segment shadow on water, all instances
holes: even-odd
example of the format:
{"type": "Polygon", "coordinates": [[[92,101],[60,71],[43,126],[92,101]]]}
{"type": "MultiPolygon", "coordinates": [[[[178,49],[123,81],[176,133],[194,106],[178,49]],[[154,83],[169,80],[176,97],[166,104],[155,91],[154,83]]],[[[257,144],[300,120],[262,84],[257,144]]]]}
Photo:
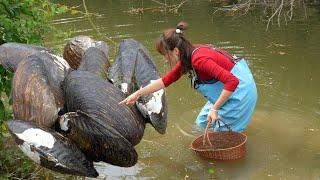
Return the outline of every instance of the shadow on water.
{"type": "MultiPolygon", "coordinates": [[[[194,121],[201,108],[205,103],[205,99],[191,89],[189,80],[185,77],[180,81],[167,88],[167,97],[169,109],[167,131],[165,135],[158,134],[151,126],[147,125],[143,140],[136,146],[139,156],[139,161],[136,166],[129,168],[119,168],[101,163],[95,164],[101,175],[100,178],[111,179],[320,179],[320,156],[319,149],[320,125],[319,121],[320,113],[320,65],[318,61],[320,54],[319,44],[320,40],[320,22],[316,11],[312,13],[306,21],[298,19],[280,27],[273,25],[266,31],[266,23],[258,12],[249,13],[245,16],[239,17],[211,17],[211,8],[206,1],[186,3],[179,14],[163,13],[148,13],[137,15],[132,15],[122,12],[131,7],[140,7],[142,1],[108,1],[96,0],[87,2],[88,11],[100,14],[100,17],[93,17],[93,21],[103,35],[98,35],[84,16],[61,17],[53,22],[57,28],[73,29],[72,36],[83,34],[108,42],[107,37],[119,43],[124,38],[134,38],[143,43],[150,51],[162,75],[171,68],[163,63],[163,59],[155,50],[154,43],[162,30],[168,27],[174,27],[177,22],[184,20],[189,23],[190,29],[185,34],[194,43],[210,43],[227,50],[232,53],[246,58],[253,73],[258,87],[259,98],[256,110],[247,130],[248,140],[246,158],[235,161],[227,162],[203,160],[195,155],[189,148],[191,141],[202,132],[193,132],[194,121]]],[[[48,45],[62,48],[67,40],[62,40],[48,45]]],[[[78,1],[67,1],[71,5],[78,5],[78,1]]],[[[115,55],[111,54],[109,58],[113,59],[115,55]]],[[[150,4],[145,2],[145,7],[150,4]]]]}

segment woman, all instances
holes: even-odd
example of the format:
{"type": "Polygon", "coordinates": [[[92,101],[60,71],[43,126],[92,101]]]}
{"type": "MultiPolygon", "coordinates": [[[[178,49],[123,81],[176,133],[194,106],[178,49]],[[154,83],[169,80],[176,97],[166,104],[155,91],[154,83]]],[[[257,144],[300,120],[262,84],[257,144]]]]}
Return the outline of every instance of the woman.
{"type": "Polygon", "coordinates": [[[184,37],[183,33],[187,28],[188,25],[184,22],[180,22],[176,29],[172,28],[165,30],[156,43],[156,47],[159,53],[163,55],[168,63],[175,66],[162,77],[145,87],[135,92],[119,103],[129,105],[134,103],[139,97],[169,86],[171,84],[176,81],[184,74],[188,73],[193,87],[209,100],[208,101],[197,117],[196,124],[202,127],[206,126],[208,122],[213,124],[216,131],[226,131],[226,125],[218,126],[218,123],[212,123],[220,119],[231,127],[232,130],[240,132],[245,130],[252,116],[257,100],[257,92],[255,83],[252,75],[244,59],[234,57],[222,50],[206,45],[200,45],[194,46],[184,37]]]}

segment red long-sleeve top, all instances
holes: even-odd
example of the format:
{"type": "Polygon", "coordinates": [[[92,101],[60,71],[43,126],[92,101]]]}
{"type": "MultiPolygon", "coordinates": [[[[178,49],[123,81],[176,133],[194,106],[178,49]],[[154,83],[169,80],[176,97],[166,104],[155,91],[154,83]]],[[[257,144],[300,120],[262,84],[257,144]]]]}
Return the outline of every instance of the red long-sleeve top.
{"type": "MultiPolygon", "coordinates": [[[[215,79],[224,83],[224,89],[233,92],[236,88],[238,86],[239,82],[238,78],[231,73],[234,63],[229,60],[226,56],[220,53],[213,49],[205,47],[199,47],[193,54],[191,60],[192,66],[196,72],[199,79],[203,81],[215,79]]],[[[167,87],[171,84],[179,79],[182,75],[182,61],[178,61],[178,63],[168,72],[161,78],[163,82],[165,87],[167,87]]]]}

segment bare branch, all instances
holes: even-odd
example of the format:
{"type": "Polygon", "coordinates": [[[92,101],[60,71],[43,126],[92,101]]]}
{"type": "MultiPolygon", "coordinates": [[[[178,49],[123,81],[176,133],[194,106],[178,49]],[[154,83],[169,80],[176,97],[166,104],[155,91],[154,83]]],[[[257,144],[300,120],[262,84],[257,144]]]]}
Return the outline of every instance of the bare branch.
{"type": "Polygon", "coordinates": [[[165,3],[161,3],[161,2],[155,0],[151,0],[151,1],[164,6],[167,7],[168,5],[167,6],[166,1],[165,3]]]}
{"type": "Polygon", "coordinates": [[[182,1],[178,4],[168,5],[166,1],[165,2],[165,3],[160,2],[156,0],[151,0],[151,1],[160,5],[162,6],[156,7],[149,7],[133,8],[129,9],[131,10],[125,11],[125,12],[133,14],[139,14],[143,13],[147,11],[150,11],[155,12],[153,11],[164,12],[162,11],[166,12],[167,11],[177,13],[178,9],[187,2],[191,0],[186,0],[182,1]]]}
{"type": "Polygon", "coordinates": [[[293,16],[293,12],[294,0],[291,0],[290,3],[290,21],[291,21],[293,16]]]}
{"type": "MultiPolygon", "coordinates": [[[[280,11],[282,7],[280,5],[268,20],[267,26],[266,30],[268,30],[269,24],[275,15],[280,11]]],[[[283,1],[284,0],[282,0],[282,1],[283,1]]]]}
{"type": "Polygon", "coordinates": [[[304,9],[305,15],[306,20],[307,18],[307,13],[306,6],[304,1],[302,1],[304,9]]]}
{"type": "Polygon", "coordinates": [[[184,4],[190,0],[184,0],[186,1],[182,1],[180,4],[176,5],[177,6],[173,8],[168,11],[176,11],[184,4]]]}
{"type": "Polygon", "coordinates": [[[281,13],[283,6],[284,0],[281,0],[281,3],[279,7],[280,7],[278,15],[278,26],[280,26],[280,19],[281,13]]]}

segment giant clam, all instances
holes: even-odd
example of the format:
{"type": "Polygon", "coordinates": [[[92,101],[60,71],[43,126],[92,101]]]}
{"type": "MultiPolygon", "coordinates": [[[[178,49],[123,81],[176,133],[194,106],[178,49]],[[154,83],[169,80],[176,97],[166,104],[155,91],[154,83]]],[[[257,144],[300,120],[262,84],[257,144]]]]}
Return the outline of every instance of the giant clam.
{"type": "Polygon", "coordinates": [[[144,121],[141,116],[138,112],[135,107],[130,107],[122,105],[118,105],[120,101],[125,98],[124,94],[110,83],[91,73],[85,71],[81,71],[77,70],[72,72],[68,75],[64,81],[64,88],[66,105],[68,112],[74,112],[78,110],[84,112],[94,118],[101,124],[105,124],[114,128],[124,137],[128,140],[134,145],[140,142],[143,135],[144,129],[144,121]]]}
{"type": "MultiPolygon", "coordinates": [[[[137,41],[133,39],[126,39],[121,42],[119,49],[120,52],[115,61],[113,65],[109,71],[109,77],[115,86],[119,87],[124,93],[128,95],[139,89],[148,85],[154,80],[160,78],[159,72],[154,64],[150,55],[148,51],[142,44],[137,41]]],[[[143,115],[152,125],[159,133],[164,134],[166,129],[167,123],[167,107],[166,103],[164,90],[162,89],[152,94],[146,95],[141,97],[136,104],[138,108],[143,115]]]]}
{"type": "Polygon", "coordinates": [[[33,121],[50,128],[55,122],[58,117],[58,112],[64,105],[64,100],[62,91],[60,85],[64,78],[69,68],[67,64],[61,63],[62,60],[54,56],[47,53],[38,52],[28,57],[24,61],[20,62],[13,78],[12,92],[13,96],[13,107],[14,117],[17,119],[33,121]]]}
{"type": "Polygon", "coordinates": [[[135,107],[130,107],[119,105],[119,103],[125,96],[120,90],[104,79],[106,75],[103,67],[109,67],[107,59],[98,48],[92,47],[86,50],[83,56],[80,64],[78,70],[72,72],[65,78],[63,86],[66,103],[65,106],[68,113],[64,115],[60,118],[60,126],[61,132],[78,144],[81,149],[85,152],[87,156],[96,161],[104,161],[114,165],[123,166],[127,167],[132,166],[137,162],[137,154],[133,146],[139,143],[143,135],[145,123],[141,116],[135,107]]]}
{"type": "Polygon", "coordinates": [[[10,51],[9,55],[0,49],[1,61],[7,69],[15,72],[13,80],[13,107],[15,119],[21,119],[8,122],[8,126],[17,143],[30,158],[39,163],[40,156],[40,165],[59,172],[94,177],[98,175],[92,166],[92,161],[103,161],[117,166],[128,167],[137,163],[138,155],[134,148],[141,140],[143,136],[146,122],[150,122],[158,132],[164,133],[166,128],[166,104],[163,90],[141,98],[135,106],[118,105],[126,96],[139,88],[147,86],[151,81],[159,78],[159,74],[146,48],[138,42],[132,39],[124,40],[120,45],[120,54],[109,72],[110,64],[108,60],[108,47],[103,41],[97,41],[85,36],[78,36],[69,41],[64,50],[64,59],[49,53],[46,48],[24,45],[16,50],[16,56],[10,51]],[[39,142],[34,142],[40,137],[34,137],[35,133],[41,136],[39,142]],[[50,149],[45,143],[51,139],[50,149]],[[113,78],[113,85],[108,79],[113,78]],[[10,59],[17,60],[11,63],[10,59]]]}
{"type": "Polygon", "coordinates": [[[108,58],[106,55],[103,51],[96,47],[89,47],[84,53],[81,62],[80,67],[79,65],[78,70],[87,71],[95,74],[103,78],[104,79],[106,79],[107,75],[107,70],[108,70],[110,66],[110,61],[109,63],[108,58]]]}
{"type": "Polygon", "coordinates": [[[19,120],[12,120],[7,122],[8,129],[14,138],[20,149],[31,159],[38,164],[42,166],[58,172],[91,177],[97,177],[98,175],[97,171],[94,169],[92,161],[87,158],[74,143],[60,134],[48,128],[40,126],[36,123],[19,120]]]}
{"type": "Polygon", "coordinates": [[[125,167],[129,167],[135,165],[138,157],[137,153],[130,142],[119,133],[116,129],[104,122],[95,118],[91,117],[87,114],[80,111],[75,112],[71,112],[67,113],[60,117],[60,132],[66,136],[74,141],[78,146],[86,155],[86,156],[95,161],[102,161],[107,162],[114,165],[125,167]]]}
{"type": "Polygon", "coordinates": [[[102,41],[96,41],[91,38],[87,36],[84,36],[80,35],[82,36],[77,36],[69,40],[67,44],[65,45],[63,54],[63,58],[67,60],[67,61],[71,67],[71,68],[76,69],[78,68],[81,62],[82,57],[84,53],[88,48],[92,47],[96,47],[103,51],[107,57],[108,53],[108,48],[106,44],[102,41]]]}
{"type": "Polygon", "coordinates": [[[18,43],[5,43],[0,46],[0,64],[2,64],[4,68],[11,72],[15,72],[19,63],[26,58],[31,55],[39,52],[39,51],[52,53],[52,51],[50,49],[38,46],[24,44],[18,43]]]}

